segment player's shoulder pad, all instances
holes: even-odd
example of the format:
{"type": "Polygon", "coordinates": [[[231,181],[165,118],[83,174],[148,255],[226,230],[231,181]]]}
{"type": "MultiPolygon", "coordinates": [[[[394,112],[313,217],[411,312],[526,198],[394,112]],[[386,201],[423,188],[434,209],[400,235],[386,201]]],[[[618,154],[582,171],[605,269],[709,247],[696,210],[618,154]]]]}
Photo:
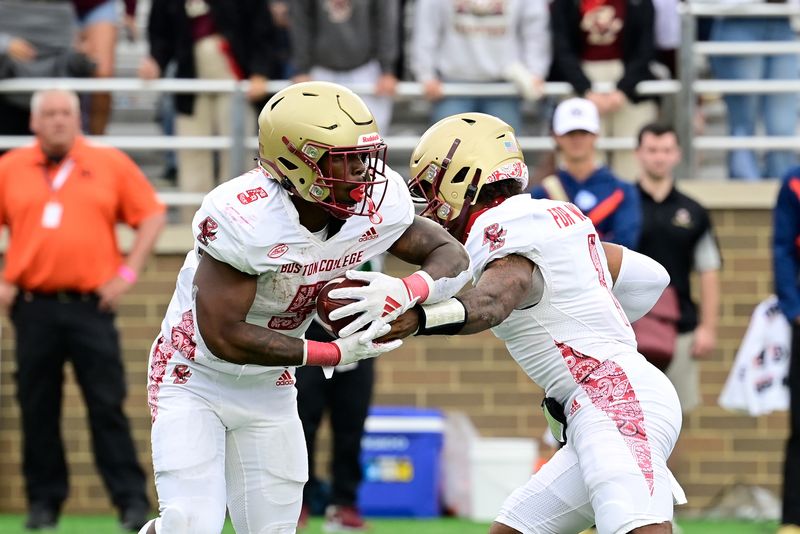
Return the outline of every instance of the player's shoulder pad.
{"type": "Polygon", "coordinates": [[[381,205],[379,211],[383,219],[383,223],[410,225],[413,221],[414,215],[414,206],[406,183],[401,175],[386,165],[385,170],[386,184],[376,184],[373,191],[373,197],[379,197],[384,187],[386,192],[381,205]]]}
{"type": "Polygon", "coordinates": [[[269,178],[260,169],[254,169],[217,187],[206,196],[192,223],[192,229],[197,247],[209,253],[213,257],[249,274],[258,274],[264,271],[263,260],[266,256],[262,252],[279,241],[278,236],[285,225],[286,215],[280,195],[284,194],[277,182],[269,178]]]}
{"type": "Polygon", "coordinates": [[[537,249],[537,242],[538,238],[534,216],[535,211],[534,204],[541,201],[533,199],[527,193],[511,197],[498,206],[488,210],[479,216],[474,222],[465,245],[471,259],[471,268],[474,279],[479,277],[487,264],[496,259],[512,254],[527,254],[537,249]]]}

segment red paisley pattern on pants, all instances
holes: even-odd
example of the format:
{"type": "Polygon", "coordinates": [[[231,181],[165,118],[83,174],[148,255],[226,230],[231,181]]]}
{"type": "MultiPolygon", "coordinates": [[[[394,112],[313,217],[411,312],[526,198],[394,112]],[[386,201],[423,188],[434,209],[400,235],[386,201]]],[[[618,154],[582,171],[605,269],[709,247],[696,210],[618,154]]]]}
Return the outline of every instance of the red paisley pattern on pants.
{"type": "Polygon", "coordinates": [[[601,410],[614,421],[620,434],[636,461],[648,485],[651,496],[654,490],[654,480],[651,453],[644,422],[644,415],[640,404],[625,372],[616,362],[609,360],[602,362],[581,353],[562,343],[556,343],[576,383],[582,387],[595,407],[601,410]]]}
{"type": "Polygon", "coordinates": [[[156,342],[150,361],[149,377],[148,384],[148,403],[151,414],[151,423],[155,422],[158,412],[158,396],[161,384],[166,373],[166,368],[169,361],[175,353],[175,349],[171,347],[170,343],[165,341],[163,336],[160,336],[156,342]]]}
{"type": "Polygon", "coordinates": [[[195,356],[196,342],[194,332],[194,323],[192,311],[188,310],[182,314],[180,322],[171,329],[171,343],[173,348],[181,352],[183,356],[194,362],[195,356]]]}
{"type": "Polygon", "coordinates": [[[158,412],[158,396],[168,363],[177,351],[188,359],[194,361],[195,357],[196,342],[194,334],[194,322],[191,310],[182,313],[181,322],[171,329],[171,340],[166,340],[161,335],[156,342],[150,363],[148,386],[148,402],[151,413],[151,422],[155,422],[158,412]]]}

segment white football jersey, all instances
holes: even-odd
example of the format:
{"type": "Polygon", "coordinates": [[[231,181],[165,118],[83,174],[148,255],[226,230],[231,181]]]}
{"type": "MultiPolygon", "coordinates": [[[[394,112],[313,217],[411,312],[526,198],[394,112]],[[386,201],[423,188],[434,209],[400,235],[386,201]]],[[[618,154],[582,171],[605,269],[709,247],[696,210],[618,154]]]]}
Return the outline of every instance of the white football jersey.
{"type": "Polygon", "coordinates": [[[283,368],[235,364],[218,358],[210,352],[202,339],[194,317],[193,279],[201,251],[241,271],[258,277],[257,294],[246,318],[247,323],[259,325],[292,337],[302,337],[315,312],[316,296],[326,283],[387,250],[411,225],[414,215],[413,205],[403,178],[386,166],[387,183],[375,185],[374,197],[379,198],[383,187],[388,188],[377,217],[353,216],[346,220],[339,232],[322,241],[300,224],[298,214],[287,192],[262,169],[254,169],[217,187],[206,196],[192,223],[196,248],[188,254],[178,277],[176,288],[161,329],[162,337],[173,340],[170,347],[198,363],[232,374],[281,373],[283,368]]]}
{"type": "Polygon", "coordinates": [[[577,385],[556,343],[563,344],[600,362],[618,354],[636,352],[636,341],[628,320],[611,291],[613,283],[599,237],[591,221],[572,204],[557,201],[533,199],[525,193],[508,199],[478,216],[472,227],[466,244],[471,260],[472,275],[476,283],[489,263],[512,253],[531,259],[539,269],[544,282],[542,297],[536,304],[513,311],[507,319],[492,329],[493,333],[505,342],[510,353],[531,378],[551,396],[563,402],[577,385]]]}

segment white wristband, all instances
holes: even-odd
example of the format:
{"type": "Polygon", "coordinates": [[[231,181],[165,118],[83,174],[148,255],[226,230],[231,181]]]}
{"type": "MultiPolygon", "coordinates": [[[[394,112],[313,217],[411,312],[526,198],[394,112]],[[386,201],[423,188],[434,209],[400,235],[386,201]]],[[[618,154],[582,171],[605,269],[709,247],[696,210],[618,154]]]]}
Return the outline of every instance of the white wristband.
{"type": "Polygon", "coordinates": [[[452,297],[460,291],[469,281],[471,276],[469,270],[461,271],[456,277],[444,277],[434,280],[428,275],[430,281],[430,293],[425,303],[432,304],[444,301],[452,297]]]}
{"type": "Polygon", "coordinates": [[[435,334],[450,335],[455,334],[461,330],[467,319],[467,313],[465,308],[461,301],[456,298],[452,298],[435,304],[420,306],[420,324],[416,335],[431,335],[435,334]]]}

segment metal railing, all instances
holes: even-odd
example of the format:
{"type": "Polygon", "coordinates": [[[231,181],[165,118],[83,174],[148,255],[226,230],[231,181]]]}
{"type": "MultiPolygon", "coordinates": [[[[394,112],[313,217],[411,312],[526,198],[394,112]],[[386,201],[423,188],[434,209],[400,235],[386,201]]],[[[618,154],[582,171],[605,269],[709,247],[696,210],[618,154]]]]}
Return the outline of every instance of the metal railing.
{"type": "MultiPolygon", "coordinates": [[[[136,79],[79,79],[75,78],[45,79],[10,79],[0,81],[0,93],[12,93],[29,92],[57,87],[83,92],[172,93],[220,93],[233,95],[231,119],[233,133],[229,136],[169,136],[165,135],[131,136],[106,135],[90,139],[128,151],[209,150],[229,150],[233,175],[246,170],[240,167],[246,150],[253,151],[259,147],[255,135],[246,135],[244,128],[244,115],[248,108],[246,93],[250,82],[229,80],[167,79],[148,81],[136,79]]],[[[444,83],[443,91],[444,96],[515,96],[519,93],[511,83],[444,83]]],[[[641,82],[639,89],[642,94],[658,96],[677,93],[681,87],[675,80],[641,82]]],[[[521,136],[519,140],[522,150],[530,152],[551,151],[554,147],[552,138],[543,136],[521,136]]],[[[423,99],[422,85],[413,82],[400,82],[397,87],[396,101],[423,99]]],[[[631,149],[634,145],[633,139],[625,137],[607,137],[599,140],[598,147],[603,150],[631,149]]],[[[411,153],[419,138],[412,136],[386,136],[386,142],[394,149],[411,153]]],[[[545,83],[544,94],[552,96],[566,96],[572,94],[571,85],[561,82],[545,83]]],[[[0,150],[27,145],[32,139],[28,136],[0,136],[0,150]]],[[[373,94],[374,86],[366,84],[353,84],[350,88],[362,95],[373,94]]],[[[275,92],[289,85],[288,81],[269,81],[268,92],[275,92]]],[[[607,92],[614,89],[613,83],[596,84],[596,91],[607,92]]]]}
{"type": "MultiPolygon", "coordinates": [[[[676,127],[684,153],[684,163],[677,176],[688,177],[695,175],[696,150],[727,150],[741,148],[766,149],[797,149],[800,145],[800,139],[793,137],[742,137],[694,136],[693,119],[698,94],[755,94],[800,92],[800,80],[699,80],[694,66],[696,56],[800,53],[800,42],[724,42],[698,43],[696,37],[696,17],[713,16],[799,16],[800,9],[778,4],[746,4],[730,5],[684,3],[679,6],[683,34],[678,56],[681,66],[679,80],[646,81],[639,84],[638,89],[642,95],[664,96],[673,95],[677,102],[676,127]]],[[[246,133],[244,117],[249,105],[245,96],[249,85],[248,81],[164,79],[149,81],[130,78],[94,79],[12,79],[0,80],[0,93],[19,93],[59,87],[85,93],[99,92],[156,93],[219,93],[232,95],[232,136],[102,136],[102,142],[128,151],[207,150],[230,150],[234,174],[243,171],[244,151],[257,149],[257,138],[246,133]]],[[[444,83],[443,96],[514,96],[519,93],[511,83],[444,83]]],[[[525,152],[551,151],[554,146],[552,138],[544,136],[521,136],[518,141],[525,152]]],[[[400,82],[397,87],[396,101],[423,99],[422,85],[414,82],[400,82]]],[[[600,150],[625,150],[634,148],[635,139],[627,137],[606,137],[597,141],[600,150]]],[[[386,136],[387,142],[392,149],[410,152],[418,140],[417,136],[386,136]]],[[[568,83],[550,82],[544,85],[544,94],[548,96],[566,96],[573,93],[568,83]]],[[[193,204],[199,198],[194,193],[170,193],[162,195],[173,204],[193,204]]],[[[22,146],[30,142],[30,137],[0,136],[0,149],[22,146]]],[[[372,85],[357,84],[350,87],[361,95],[373,94],[372,85]]],[[[289,81],[269,81],[268,92],[275,92],[287,86],[289,81]]],[[[612,83],[593,84],[593,91],[606,92],[615,89],[612,83]]]]}
{"type": "Polygon", "coordinates": [[[697,17],[791,17],[800,15],[800,8],[786,4],[722,4],[718,2],[708,3],[689,1],[678,5],[681,21],[681,42],[678,52],[680,90],[677,95],[676,129],[683,148],[683,160],[678,174],[683,177],[692,176],[696,170],[696,150],[701,149],[728,150],[738,148],[767,149],[797,149],[800,145],[800,139],[794,138],[794,145],[785,138],[756,136],[719,137],[694,135],[693,120],[696,111],[697,95],[710,93],[725,94],[756,94],[800,92],[800,80],[698,80],[698,73],[695,67],[695,57],[700,56],[723,55],[768,55],[800,53],[800,42],[697,42],[697,17]]]}

